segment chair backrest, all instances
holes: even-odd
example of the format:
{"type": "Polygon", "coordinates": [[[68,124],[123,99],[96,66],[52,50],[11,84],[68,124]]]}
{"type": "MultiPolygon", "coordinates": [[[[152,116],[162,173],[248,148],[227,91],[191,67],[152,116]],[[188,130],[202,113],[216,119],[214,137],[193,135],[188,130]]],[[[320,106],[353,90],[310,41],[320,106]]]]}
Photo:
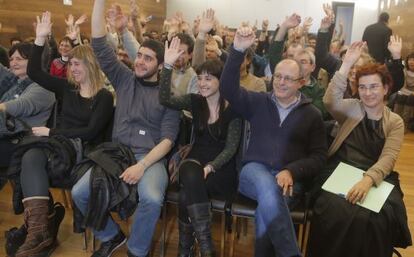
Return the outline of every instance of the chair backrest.
{"type": "Polygon", "coordinates": [[[47,121],[46,126],[49,128],[56,128],[57,123],[58,109],[58,100],[56,100],[52,107],[52,109],[48,120],[47,121]]]}
{"type": "Polygon", "coordinates": [[[243,120],[242,123],[242,128],[240,141],[239,146],[239,148],[236,154],[236,168],[238,172],[239,174],[241,170],[243,165],[242,166],[242,161],[245,154],[249,145],[251,131],[250,128],[250,124],[247,120],[243,120]]]}

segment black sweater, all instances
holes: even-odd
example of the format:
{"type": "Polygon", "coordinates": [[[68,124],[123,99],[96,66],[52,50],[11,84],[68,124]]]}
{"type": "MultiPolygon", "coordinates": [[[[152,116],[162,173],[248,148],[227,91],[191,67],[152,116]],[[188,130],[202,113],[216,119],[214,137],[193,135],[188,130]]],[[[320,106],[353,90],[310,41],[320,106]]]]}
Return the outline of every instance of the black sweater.
{"type": "Polygon", "coordinates": [[[251,130],[251,134],[248,148],[243,160],[244,163],[251,162],[259,162],[266,165],[270,168],[276,170],[281,170],[285,169],[289,170],[295,180],[302,180],[311,178],[319,172],[325,163],[327,158],[327,150],[326,135],[324,126],[320,112],[312,105],[310,100],[303,96],[301,102],[290,112],[281,125],[278,109],[272,98],[273,92],[269,93],[260,93],[248,91],[240,87],[240,66],[244,59],[244,54],[232,48],[229,55],[220,79],[220,92],[223,97],[228,100],[233,109],[250,122],[251,130]]]}
{"type": "Polygon", "coordinates": [[[113,98],[110,92],[106,89],[102,89],[93,97],[89,98],[85,98],[80,95],[74,84],[70,84],[66,79],[57,78],[41,70],[41,58],[43,47],[34,45],[32,54],[28,64],[28,74],[31,79],[46,89],[55,93],[57,98],[62,99],[62,103],[61,122],[59,127],[50,129],[50,135],[63,135],[70,138],[79,138],[83,141],[88,141],[94,144],[99,143],[103,138],[104,131],[108,125],[113,113],[113,98]]]}

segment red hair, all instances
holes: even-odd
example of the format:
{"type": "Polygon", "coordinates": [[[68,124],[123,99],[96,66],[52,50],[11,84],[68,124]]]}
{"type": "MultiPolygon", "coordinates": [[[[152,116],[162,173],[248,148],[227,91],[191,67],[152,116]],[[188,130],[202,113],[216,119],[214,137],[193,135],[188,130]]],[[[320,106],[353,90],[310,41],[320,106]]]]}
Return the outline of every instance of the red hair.
{"type": "Polygon", "coordinates": [[[356,77],[355,77],[358,84],[359,79],[364,76],[378,74],[381,79],[383,86],[387,85],[388,87],[388,93],[392,91],[391,90],[393,86],[393,82],[392,78],[388,69],[385,65],[376,63],[368,63],[358,68],[356,73],[356,77]]]}

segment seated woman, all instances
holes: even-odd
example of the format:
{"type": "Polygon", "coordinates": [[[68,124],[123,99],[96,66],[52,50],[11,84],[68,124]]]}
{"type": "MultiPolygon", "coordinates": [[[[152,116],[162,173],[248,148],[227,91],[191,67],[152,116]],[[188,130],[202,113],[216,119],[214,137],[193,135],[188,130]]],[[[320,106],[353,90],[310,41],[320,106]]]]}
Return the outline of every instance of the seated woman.
{"type": "MultiPolygon", "coordinates": [[[[77,161],[83,156],[78,142],[81,141],[84,147],[86,143],[94,145],[102,142],[104,132],[112,116],[113,110],[113,99],[111,94],[103,88],[104,80],[98,64],[92,50],[89,46],[78,46],[71,51],[68,70],[68,80],[55,77],[41,70],[41,57],[44,44],[51,29],[50,12],[45,12],[37,23],[35,45],[28,66],[28,73],[31,78],[45,88],[55,93],[57,97],[62,99],[62,119],[59,128],[35,127],[31,130],[36,137],[48,137],[50,143],[57,135],[69,139],[76,154],[77,161]]],[[[20,180],[24,198],[23,203],[25,211],[25,219],[28,232],[25,242],[21,245],[16,254],[16,257],[33,256],[52,244],[54,239],[47,225],[49,193],[49,186],[59,186],[59,182],[50,175],[57,172],[50,169],[48,153],[46,149],[34,147],[24,153],[21,160],[21,167],[20,180]]]]}
{"type": "Polygon", "coordinates": [[[9,52],[10,64],[10,71],[0,63],[0,157],[0,167],[4,168],[8,166],[14,149],[19,140],[16,137],[20,135],[27,126],[32,127],[44,126],[49,118],[55,99],[54,95],[37,84],[28,78],[27,71],[28,58],[31,51],[32,45],[28,43],[20,43],[12,46],[9,52]],[[15,127],[13,131],[7,128],[6,123],[6,116],[10,116],[16,119],[15,127]]]}
{"type": "Polygon", "coordinates": [[[346,79],[353,65],[359,58],[365,43],[357,42],[352,44],[347,52],[340,68],[333,78],[324,97],[325,107],[339,124],[338,132],[329,150],[330,157],[327,167],[321,176],[325,179],[331,174],[340,161],[366,171],[362,179],[351,188],[344,199],[330,192],[322,191],[317,199],[314,207],[309,246],[309,256],[316,257],[346,256],[365,257],[392,257],[393,247],[405,247],[411,244],[411,238],[407,225],[407,218],[397,173],[392,172],[403,141],[404,127],[402,119],[388,108],[384,102],[384,98],[391,89],[392,83],[391,77],[385,66],[378,64],[367,64],[362,66],[357,70],[356,77],[359,99],[343,99],[347,84],[346,79]],[[395,186],[380,212],[376,213],[357,205],[356,202],[363,202],[370,188],[380,185],[383,180],[387,180],[395,186]]]}
{"type": "Polygon", "coordinates": [[[69,55],[71,51],[75,46],[72,40],[67,36],[65,36],[65,37],[61,39],[59,43],[58,50],[60,57],[55,59],[51,62],[50,70],[50,74],[57,77],[62,78],[67,78],[67,70],[69,58],[69,55]]]}
{"type": "Polygon", "coordinates": [[[219,79],[224,65],[218,60],[206,61],[197,68],[199,94],[188,94],[175,97],[171,96],[171,79],[173,65],[183,51],[179,49],[180,41],[176,36],[171,42],[170,47],[166,46],[164,58],[165,62],[161,77],[160,102],[165,106],[179,110],[185,110],[191,112],[193,119],[194,143],[186,159],[179,165],[180,198],[179,203],[179,257],[193,256],[191,252],[194,242],[193,232],[200,246],[201,257],[215,256],[210,227],[210,197],[221,199],[228,199],[236,192],[237,180],[234,157],[239,144],[241,129],[241,120],[237,117],[228,104],[219,94],[219,79]]]}

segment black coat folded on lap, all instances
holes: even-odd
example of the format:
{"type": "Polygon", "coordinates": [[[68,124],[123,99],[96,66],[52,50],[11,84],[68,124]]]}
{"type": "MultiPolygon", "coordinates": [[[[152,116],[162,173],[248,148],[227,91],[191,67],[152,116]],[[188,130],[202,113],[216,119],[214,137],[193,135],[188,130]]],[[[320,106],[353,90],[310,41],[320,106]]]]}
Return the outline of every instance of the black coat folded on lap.
{"type": "Polygon", "coordinates": [[[91,227],[96,230],[100,230],[104,229],[111,211],[117,212],[120,218],[124,220],[133,214],[136,208],[138,202],[137,185],[129,185],[118,177],[129,167],[137,163],[136,162],[134,155],[129,147],[116,143],[102,143],[92,152],[88,154],[86,159],[76,166],[72,179],[76,183],[88,170],[92,168],[90,182],[90,195],[89,199],[94,199],[89,201],[87,211],[84,217],[77,208],[74,208],[74,232],[81,232],[83,227],[91,227]]]}

